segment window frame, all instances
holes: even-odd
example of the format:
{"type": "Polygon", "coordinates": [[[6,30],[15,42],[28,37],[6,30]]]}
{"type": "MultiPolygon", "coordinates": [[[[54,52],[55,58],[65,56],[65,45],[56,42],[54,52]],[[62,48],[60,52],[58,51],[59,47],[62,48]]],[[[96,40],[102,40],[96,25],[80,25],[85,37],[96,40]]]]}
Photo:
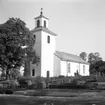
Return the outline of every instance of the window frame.
{"type": "Polygon", "coordinates": [[[46,29],[46,20],[44,20],[44,26],[46,29]]]}
{"type": "Polygon", "coordinates": [[[35,76],[35,69],[32,69],[32,76],[34,76],[35,76]],[[33,74],[34,74],[34,75],[33,75],[33,74]]]}
{"type": "Polygon", "coordinates": [[[85,74],[85,65],[83,65],[83,74],[85,74]]]}
{"type": "Polygon", "coordinates": [[[40,20],[37,20],[37,27],[40,27],[40,20]]]}
{"type": "Polygon", "coordinates": [[[67,67],[68,71],[68,73],[71,73],[71,65],[69,61],[67,66],[69,67],[67,67]]]}
{"type": "Polygon", "coordinates": [[[50,36],[48,34],[47,39],[47,43],[51,44],[50,43],[50,36]]]}
{"type": "Polygon", "coordinates": [[[33,35],[34,39],[36,39],[36,35],[35,34],[33,35]]]}

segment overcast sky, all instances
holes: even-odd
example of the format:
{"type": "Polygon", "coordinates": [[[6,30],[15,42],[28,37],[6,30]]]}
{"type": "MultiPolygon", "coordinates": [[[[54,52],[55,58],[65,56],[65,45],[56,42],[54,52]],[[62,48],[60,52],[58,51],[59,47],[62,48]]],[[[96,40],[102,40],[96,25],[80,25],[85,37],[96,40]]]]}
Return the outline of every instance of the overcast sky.
{"type": "Polygon", "coordinates": [[[88,54],[91,52],[99,52],[104,60],[105,60],[105,0],[0,0],[0,24],[5,22],[11,17],[18,17],[26,23],[28,28],[31,29],[32,29],[35,27],[35,23],[34,18],[40,14],[40,8],[43,8],[43,15],[49,18],[49,29],[59,35],[57,36],[56,37],[56,49],[62,51],[67,52],[73,54],[79,55],[80,53],[84,51],[85,52],[88,54]]]}

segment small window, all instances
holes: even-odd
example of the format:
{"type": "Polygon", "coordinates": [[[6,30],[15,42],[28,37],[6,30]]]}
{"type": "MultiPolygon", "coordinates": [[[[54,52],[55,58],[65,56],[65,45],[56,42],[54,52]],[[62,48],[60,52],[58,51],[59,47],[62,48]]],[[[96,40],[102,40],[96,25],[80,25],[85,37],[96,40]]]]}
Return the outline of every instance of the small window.
{"type": "Polygon", "coordinates": [[[32,76],[35,76],[35,69],[33,69],[32,72],[32,76]]]}
{"type": "Polygon", "coordinates": [[[33,35],[33,37],[36,43],[36,35],[33,35]]]}
{"type": "Polygon", "coordinates": [[[85,75],[85,65],[83,65],[83,72],[85,75]]]}
{"type": "Polygon", "coordinates": [[[44,21],[44,26],[46,29],[46,21],[44,21]]]}
{"type": "Polygon", "coordinates": [[[32,36],[36,39],[36,35],[32,36]]]}
{"type": "Polygon", "coordinates": [[[41,26],[40,25],[40,21],[38,19],[37,23],[37,27],[41,26]]]}
{"type": "Polygon", "coordinates": [[[47,36],[47,42],[50,43],[50,36],[47,36]]]}
{"type": "Polygon", "coordinates": [[[47,71],[47,77],[48,79],[50,75],[50,71],[47,71]]]}
{"type": "Polygon", "coordinates": [[[68,63],[68,73],[70,73],[70,63],[68,63]]]}

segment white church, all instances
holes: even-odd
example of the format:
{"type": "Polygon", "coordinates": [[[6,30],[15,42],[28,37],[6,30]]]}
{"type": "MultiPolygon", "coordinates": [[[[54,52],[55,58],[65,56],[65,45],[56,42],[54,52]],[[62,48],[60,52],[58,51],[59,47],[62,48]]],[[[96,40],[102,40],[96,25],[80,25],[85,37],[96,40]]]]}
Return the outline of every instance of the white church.
{"type": "Polygon", "coordinates": [[[34,48],[37,54],[40,58],[40,61],[38,65],[34,64],[31,64],[30,66],[30,70],[29,72],[30,76],[38,76],[47,77],[47,76],[51,77],[63,75],[64,76],[74,76],[77,71],[78,71],[79,74],[83,76],[88,76],[89,74],[89,63],[88,63],[80,58],[79,56],[63,52],[59,51],[56,50],[56,44],[55,39],[57,36],[58,35],[51,31],[50,31],[48,27],[48,23],[49,19],[47,17],[43,16],[43,12],[41,11],[39,16],[35,18],[35,27],[32,31],[33,35],[33,38],[35,38],[35,43],[34,48]]]}

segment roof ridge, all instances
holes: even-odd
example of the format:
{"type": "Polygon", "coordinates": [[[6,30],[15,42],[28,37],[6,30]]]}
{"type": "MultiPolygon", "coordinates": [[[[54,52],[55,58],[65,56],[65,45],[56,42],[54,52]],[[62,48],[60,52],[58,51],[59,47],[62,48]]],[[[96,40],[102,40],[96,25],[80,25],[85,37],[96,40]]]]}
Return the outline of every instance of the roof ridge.
{"type": "Polygon", "coordinates": [[[52,35],[57,36],[57,34],[56,34],[47,28],[41,26],[36,28],[35,26],[35,28],[31,30],[31,32],[42,31],[46,32],[52,35]]]}
{"type": "Polygon", "coordinates": [[[62,53],[64,53],[70,55],[76,56],[80,58],[78,55],[72,54],[68,52],[66,52],[55,50],[62,53]]]}
{"type": "Polygon", "coordinates": [[[59,56],[62,60],[72,61],[81,63],[85,63],[88,64],[88,62],[83,60],[82,58],[77,55],[72,54],[61,51],[56,50],[55,55],[59,56]]]}

